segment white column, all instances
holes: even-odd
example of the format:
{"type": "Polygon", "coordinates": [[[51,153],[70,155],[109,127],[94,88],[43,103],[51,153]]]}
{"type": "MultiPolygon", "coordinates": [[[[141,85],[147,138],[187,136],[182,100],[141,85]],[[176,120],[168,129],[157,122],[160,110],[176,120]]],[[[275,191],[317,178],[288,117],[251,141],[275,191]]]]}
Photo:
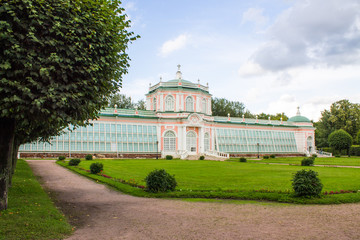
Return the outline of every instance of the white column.
{"type": "Polygon", "coordinates": [[[204,131],[203,127],[199,127],[199,151],[200,154],[204,153],[204,131]]]}
{"type": "Polygon", "coordinates": [[[183,146],[183,150],[186,150],[187,149],[186,142],[186,125],[184,125],[183,128],[182,133],[183,131],[183,137],[182,142],[183,146]]]}

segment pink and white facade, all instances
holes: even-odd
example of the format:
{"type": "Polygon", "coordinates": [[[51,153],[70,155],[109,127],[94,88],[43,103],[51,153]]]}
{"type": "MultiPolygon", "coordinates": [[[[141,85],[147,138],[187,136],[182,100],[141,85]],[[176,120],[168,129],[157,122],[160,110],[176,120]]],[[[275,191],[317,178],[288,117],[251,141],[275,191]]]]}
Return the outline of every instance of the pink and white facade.
{"type": "Polygon", "coordinates": [[[234,156],[243,155],[261,155],[268,154],[299,155],[315,153],[314,136],[314,128],[311,122],[300,114],[286,121],[267,120],[212,116],[211,105],[211,96],[208,85],[204,86],[199,81],[193,83],[182,78],[182,74],[179,67],[174,80],[162,81],[153,86],[149,86],[149,91],[146,95],[146,110],[108,108],[101,113],[99,119],[95,121],[92,127],[81,128],[54,139],[50,145],[43,143],[34,143],[23,145],[19,151],[25,153],[72,153],[94,154],[99,153],[119,157],[128,157],[132,155],[153,157],[157,154],[166,155],[173,155],[174,157],[187,158],[192,155],[198,156],[226,158],[230,155],[234,156]]]}

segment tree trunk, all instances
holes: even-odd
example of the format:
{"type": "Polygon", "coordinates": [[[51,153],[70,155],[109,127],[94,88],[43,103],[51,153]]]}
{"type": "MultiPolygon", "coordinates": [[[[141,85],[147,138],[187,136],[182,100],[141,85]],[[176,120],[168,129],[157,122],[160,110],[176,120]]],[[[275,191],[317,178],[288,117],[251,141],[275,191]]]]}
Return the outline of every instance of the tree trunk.
{"type": "Polygon", "coordinates": [[[9,187],[13,186],[12,185],[12,178],[14,174],[18,158],[17,159],[18,152],[20,145],[20,141],[16,138],[18,137],[14,137],[13,149],[12,153],[11,172],[9,178],[9,187]]]}
{"type": "Polygon", "coordinates": [[[11,169],[13,145],[15,129],[15,120],[8,118],[0,118],[0,211],[7,209],[8,193],[8,189],[9,177],[11,174],[11,169]]]}

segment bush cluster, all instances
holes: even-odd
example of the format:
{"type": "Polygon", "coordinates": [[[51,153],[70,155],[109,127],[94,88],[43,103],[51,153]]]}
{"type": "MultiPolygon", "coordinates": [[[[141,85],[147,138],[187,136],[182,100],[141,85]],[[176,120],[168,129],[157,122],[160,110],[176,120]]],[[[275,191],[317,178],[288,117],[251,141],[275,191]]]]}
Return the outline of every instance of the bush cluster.
{"type": "Polygon", "coordinates": [[[174,191],[177,184],[174,175],[171,175],[164,170],[165,169],[161,169],[159,170],[155,169],[154,171],[150,172],[146,178],[145,177],[146,185],[146,189],[147,191],[156,193],[159,192],[163,192],[174,191]]]}
{"type": "Polygon", "coordinates": [[[312,157],[315,158],[317,157],[317,154],[312,154],[312,157]]]}
{"type": "Polygon", "coordinates": [[[303,169],[295,173],[293,178],[292,181],[292,185],[295,192],[296,196],[302,196],[306,197],[319,196],[321,192],[323,186],[319,178],[318,177],[318,173],[312,170],[307,170],[303,169]]]}
{"type": "Polygon", "coordinates": [[[92,160],[93,158],[94,157],[90,154],[88,154],[85,156],[85,160],[92,160]]]}
{"type": "Polygon", "coordinates": [[[314,164],[314,160],[316,160],[312,157],[307,157],[309,158],[304,158],[301,162],[301,166],[313,166],[314,164]]]}
{"type": "Polygon", "coordinates": [[[264,155],[263,158],[264,159],[269,159],[269,156],[268,155],[264,155]]]}
{"type": "Polygon", "coordinates": [[[78,164],[82,161],[78,158],[74,158],[69,161],[69,166],[75,166],[80,165],[78,164]]]}
{"type": "Polygon", "coordinates": [[[58,160],[62,161],[66,159],[66,157],[64,156],[60,156],[59,155],[58,160]]]}
{"type": "Polygon", "coordinates": [[[103,169],[103,164],[99,162],[95,162],[97,163],[92,163],[90,166],[90,171],[92,174],[96,174],[101,172],[103,169]]]}
{"type": "Polygon", "coordinates": [[[270,157],[271,158],[275,158],[276,157],[275,154],[271,154],[270,157]]]}
{"type": "Polygon", "coordinates": [[[243,157],[242,157],[238,160],[241,162],[247,162],[247,159],[243,157]]]}
{"type": "Polygon", "coordinates": [[[205,156],[201,156],[200,155],[199,160],[204,160],[205,158],[205,156]]]}
{"type": "Polygon", "coordinates": [[[172,160],[173,158],[173,156],[171,155],[166,155],[166,160],[172,160]]]}

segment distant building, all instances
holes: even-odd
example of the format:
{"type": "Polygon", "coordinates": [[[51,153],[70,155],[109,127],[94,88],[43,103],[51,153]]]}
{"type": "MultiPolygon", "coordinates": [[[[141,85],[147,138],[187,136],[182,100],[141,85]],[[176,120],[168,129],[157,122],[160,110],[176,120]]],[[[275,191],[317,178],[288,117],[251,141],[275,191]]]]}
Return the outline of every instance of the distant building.
{"type": "Polygon", "coordinates": [[[175,79],[167,81],[161,81],[153,86],[149,86],[149,91],[146,95],[146,110],[108,108],[101,112],[98,120],[92,122],[93,126],[81,127],[54,138],[50,143],[35,142],[21,146],[19,151],[22,156],[55,156],[62,155],[75,156],[89,154],[99,154],[110,157],[152,157],[170,155],[176,157],[197,159],[201,154],[210,159],[225,158],[229,156],[274,154],[281,155],[298,155],[311,154],[315,152],[314,139],[314,128],[309,119],[300,115],[299,108],[296,116],[286,121],[251,119],[226,116],[228,117],[212,116],[211,107],[211,96],[208,85],[204,86],[199,82],[195,83],[183,79],[179,64],[175,79]]]}

